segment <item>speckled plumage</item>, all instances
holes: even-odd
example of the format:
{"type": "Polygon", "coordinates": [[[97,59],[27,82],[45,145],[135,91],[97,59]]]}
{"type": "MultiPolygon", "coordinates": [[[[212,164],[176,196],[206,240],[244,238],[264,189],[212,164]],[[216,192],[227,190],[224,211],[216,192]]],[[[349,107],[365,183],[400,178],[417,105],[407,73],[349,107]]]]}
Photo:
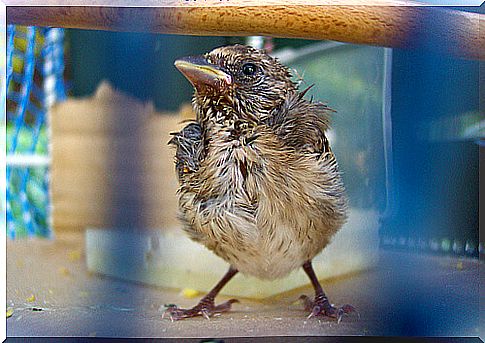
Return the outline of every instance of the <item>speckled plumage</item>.
{"type": "Polygon", "coordinates": [[[264,52],[248,47],[238,45],[215,49],[204,56],[207,61],[232,76],[232,85],[225,87],[198,87],[193,100],[196,119],[170,140],[176,147],[176,163],[180,185],[178,193],[181,219],[190,238],[203,244],[242,273],[264,279],[280,278],[309,261],[327,245],[346,220],[346,199],[336,160],[324,133],[328,128],[330,109],[323,104],[306,100],[291,80],[289,70],[264,52]],[[248,63],[255,65],[258,71],[249,77],[241,72],[241,67],[248,63]]]}

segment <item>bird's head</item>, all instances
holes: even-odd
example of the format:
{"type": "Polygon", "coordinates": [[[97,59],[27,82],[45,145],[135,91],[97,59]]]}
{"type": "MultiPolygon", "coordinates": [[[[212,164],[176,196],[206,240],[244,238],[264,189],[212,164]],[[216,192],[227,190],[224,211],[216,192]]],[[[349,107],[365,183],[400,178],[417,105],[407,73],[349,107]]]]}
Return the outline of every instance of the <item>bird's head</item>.
{"type": "Polygon", "coordinates": [[[251,47],[240,45],[234,45],[217,48],[201,56],[193,56],[181,58],[175,61],[175,65],[192,84],[195,89],[195,104],[200,108],[212,105],[232,109],[237,116],[246,117],[241,119],[260,120],[267,116],[270,112],[281,105],[289,92],[296,90],[296,84],[292,82],[289,70],[276,59],[270,56],[263,51],[251,47]]]}

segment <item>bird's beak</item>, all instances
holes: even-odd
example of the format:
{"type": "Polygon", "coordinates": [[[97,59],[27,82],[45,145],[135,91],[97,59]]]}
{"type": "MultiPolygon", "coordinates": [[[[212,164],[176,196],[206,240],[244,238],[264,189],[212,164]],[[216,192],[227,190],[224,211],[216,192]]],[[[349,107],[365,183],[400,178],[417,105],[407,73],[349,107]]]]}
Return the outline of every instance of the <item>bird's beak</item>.
{"type": "Polygon", "coordinates": [[[230,75],[220,69],[218,66],[208,63],[204,57],[200,56],[189,56],[175,60],[175,66],[192,84],[199,91],[203,89],[207,86],[209,86],[219,91],[222,91],[232,84],[232,79],[230,75]]]}

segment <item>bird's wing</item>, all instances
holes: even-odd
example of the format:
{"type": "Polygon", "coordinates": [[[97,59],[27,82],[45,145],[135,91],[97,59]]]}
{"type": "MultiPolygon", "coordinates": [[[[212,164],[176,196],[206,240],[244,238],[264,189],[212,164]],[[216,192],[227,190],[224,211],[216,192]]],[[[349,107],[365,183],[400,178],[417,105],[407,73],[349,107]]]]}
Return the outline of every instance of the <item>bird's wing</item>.
{"type": "Polygon", "coordinates": [[[329,114],[334,111],[322,103],[309,101],[303,98],[304,93],[298,93],[290,94],[283,105],[268,118],[267,124],[272,127],[275,132],[286,145],[300,152],[313,154],[317,153],[319,156],[326,153],[332,153],[325,132],[329,127],[329,114]]]}
{"type": "Polygon", "coordinates": [[[191,122],[180,131],[178,132],[172,133],[173,137],[168,143],[168,144],[177,146],[176,147],[175,161],[179,179],[185,174],[197,171],[203,158],[204,151],[203,147],[202,130],[201,126],[196,122],[191,122]]]}

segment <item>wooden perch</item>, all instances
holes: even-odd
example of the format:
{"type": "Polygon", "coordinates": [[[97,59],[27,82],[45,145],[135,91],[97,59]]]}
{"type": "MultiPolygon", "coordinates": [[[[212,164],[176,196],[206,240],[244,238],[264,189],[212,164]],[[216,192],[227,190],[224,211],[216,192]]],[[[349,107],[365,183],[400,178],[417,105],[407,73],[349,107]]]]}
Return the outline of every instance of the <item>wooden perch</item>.
{"type": "Polygon", "coordinates": [[[301,1],[294,1],[290,4],[280,1],[268,1],[261,5],[254,1],[236,0],[172,1],[162,7],[106,7],[102,6],[84,7],[79,6],[69,7],[54,6],[46,7],[31,7],[11,6],[7,7],[7,23],[12,24],[46,26],[88,29],[176,34],[236,36],[257,35],[311,39],[326,39],[352,43],[404,48],[423,48],[436,50],[471,59],[483,59],[485,55],[485,15],[423,6],[415,3],[398,1],[374,1],[372,5],[366,5],[360,0],[324,2],[315,0],[301,1]]]}

